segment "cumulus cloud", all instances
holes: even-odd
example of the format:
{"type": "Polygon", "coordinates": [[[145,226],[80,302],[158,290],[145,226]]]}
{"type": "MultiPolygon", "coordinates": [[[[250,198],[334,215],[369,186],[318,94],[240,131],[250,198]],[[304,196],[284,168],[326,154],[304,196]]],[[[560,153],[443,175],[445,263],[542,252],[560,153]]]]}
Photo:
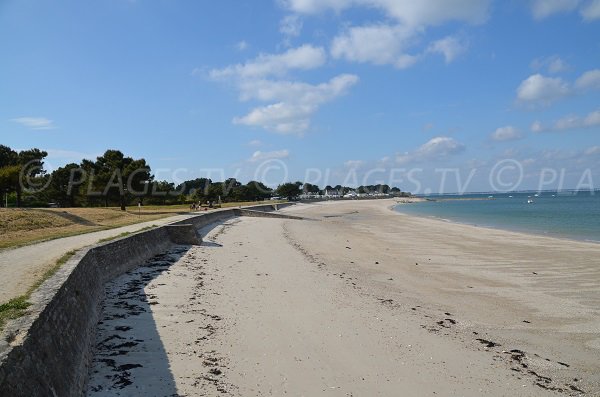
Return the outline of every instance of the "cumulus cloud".
{"type": "Polygon", "coordinates": [[[288,37],[295,37],[299,36],[302,30],[303,25],[302,21],[298,15],[288,15],[281,20],[280,25],[280,32],[284,35],[288,37]]]}
{"type": "Polygon", "coordinates": [[[527,103],[533,103],[537,102],[550,103],[568,95],[570,92],[570,88],[568,84],[560,78],[556,78],[546,77],[540,74],[534,74],[523,81],[517,89],[517,99],[522,102],[527,103]]]}
{"type": "Polygon", "coordinates": [[[365,7],[379,10],[389,17],[410,26],[419,26],[438,25],[447,21],[463,21],[471,23],[480,23],[485,21],[489,13],[490,0],[456,0],[451,2],[446,0],[421,0],[417,1],[411,0],[281,0],[285,7],[297,13],[306,14],[315,14],[330,10],[337,12],[354,7],[365,7]]]}
{"type": "Polygon", "coordinates": [[[412,55],[406,54],[405,50],[413,33],[410,29],[399,25],[395,26],[382,24],[378,25],[355,27],[351,28],[334,39],[331,46],[331,55],[337,59],[342,58],[350,61],[359,62],[368,62],[380,65],[385,64],[392,64],[399,68],[405,68],[410,66],[416,62],[417,57],[412,55]]]}
{"type": "MultiPolygon", "coordinates": [[[[386,17],[384,22],[376,23],[360,26],[350,27],[333,39],[331,46],[331,55],[337,59],[344,59],[355,62],[367,62],[379,65],[393,65],[398,68],[406,68],[412,66],[420,58],[419,51],[409,51],[410,47],[420,42],[419,37],[429,26],[436,26],[451,21],[456,21],[476,24],[484,22],[487,18],[491,1],[487,0],[456,0],[452,2],[445,0],[281,0],[285,7],[298,14],[317,14],[330,10],[338,12],[351,8],[365,8],[378,10],[386,17]]],[[[424,46],[423,53],[441,53],[449,63],[466,49],[465,43],[453,37],[446,37],[424,46]]]]}
{"type": "Polygon", "coordinates": [[[600,89],[600,69],[595,69],[586,72],[581,75],[575,82],[575,87],[580,90],[585,91],[583,90],[600,89]]]}
{"type": "Polygon", "coordinates": [[[408,152],[396,155],[396,163],[400,164],[404,164],[412,162],[417,162],[429,160],[438,160],[464,151],[465,146],[461,143],[452,138],[442,136],[433,138],[424,144],[415,151],[413,152],[408,152]]]}
{"type": "Polygon", "coordinates": [[[55,127],[52,120],[42,117],[17,117],[10,120],[21,125],[28,128],[35,130],[43,130],[54,129],[55,127]]]}
{"type": "Polygon", "coordinates": [[[595,20],[600,19],[600,0],[592,0],[580,9],[580,13],[585,21],[591,21],[595,20]]]}
{"type": "Polygon", "coordinates": [[[504,126],[506,127],[501,127],[497,129],[491,134],[490,138],[495,141],[501,142],[504,141],[508,141],[517,140],[522,138],[520,131],[516,128],[512,126],[504,126]]]}
{"type": "Polygon", "coordinates": [[[440,53],[444,56],[446,63],[450,63],[458,56],[465,52],[467,48],[467,44],[456,37],[449,36],[431,43],[428,49],[428,52],[440,53]]]}
{"type": "Polygon", "coordinates": [[[262,141],[258,140],[252,140],[248,142],[247,145],[253,147],[258,147],[263,145],[262,141]]]}
{"type": "Polygon", "coordinates": [[[594,147],[589,147],[589,148],[585,150],[584,154],[589,156],[600,155],[600,146],[592,146],[594,147]]]}
{"type": "Polygon", "coordinates": [[[559,13],[571,12],[578,9],[579,13],[584,21],[588,22],[600,19],[600,0],[532,0],[531,4],[531,8],[534,18],[540,20],[559,13]]]}
{"type": "Polygon", "coordinates": [[[357,169],[365,165],[365,162],[362,160],[349,160],[345,162],[344,163],[344,167],[348,169],[357,169]]]}
{"type": "Polygon", "coordinates": [[[245,63],[212,70],[209,75],[215,80],[231,82],[238,88],[240,101],[248,101],[271,102],[266,105],[256,107],[247,114],[233,119],[234,124],[258,127],[274,132],[284,134],[296,134],[300,135],[310,127],[310,119],[320,106],[346,93],[349,88],[358,82],[358,77],[354,75],[344,74],[336,76],[326,83],[318,84],[311,84],[281,79],[293,70],[304,70],[313,69],[323,65],[326,60],[326,55],[324,49],[308,45],[304,45],[299,47],[290,49],[281,54],[263,54],[255,59],[245,63]]]}
{"type": "Polygon", "coordinates": [[[554,55],[546,58],[537,58],[531,62],[531,67],[536,70],[546,69],[549,73],[554,74],[558,73],[563,72],[569,69],[569,64],[558,56],[554,55]]]}
{"type": "Polygon", "coordinates": [[[288,71],[296,69],[301,70],[308,70],[317,68],[323,65],[326,61],[326,54],[323,48],[317,47],[310,45],[303,45],[296,48],[292,48],[281,54],[261,54],[256,58],[243,64],[232,65],[222,69],[212,69],[209,74],[212,79],[221,79],[233,77],[242,78],[258,78],[276,75],[278,76],[285,75],[288,71]]]}
{"type": "Polygon", "coordinates": [[[594,69],[584,73],[573,83],[569,83],[558,77],[547,77],[538,73],[530,76],[521,83],[517,89],[517,100],[522,103],[534,104],[539,103],[548,104],[572,94],[581,94],[593,90],[600,90],[600,69],[594,69]]]}
{"type": "Polygon", "coordinates": [[[564,131],[578,129],[590,128],[600,126],[600,109],[593,111],[583,117],[571,114],[563,117],[557,120],[550,125],[544,126],[541,122],[537,121],[532,124],[531,129],[534,132],[543,132],[564,131]]]}
{"type": "Polygon", "coordinates": [[[531,7],[532,13],[535,19],[543,19],[557,13],[572,11],[577,8],[580,2],[579,0],[532,0],[531,7]]]}
{"type": "Polygon", "coordinates": [[[532,123],[531,127],[531,131],[534,132],[541,132],[545,129],[540,121],[536,121],[532,123]]]}
{"type": "Polygon", "coordinates": [[[256,151],[253,154],[248,160],[250,162],[255,162],[268,160],[275,159],[281,159],[289,157],[289,152],[286,148],[282,150],[272,151],[268,152],[256,151]]]}
{"type": "Polygon", "coordinates": [[[305,83],[266,81],[248,82],[242,88],[242,99],[249,99],[253,98],[263,101],[279,101],[272,104],[255,108],[243,117],[236,117],[233,123],[261,127],[271,131],[283,134],[301,134],[310,127],[310,119],[320,106],[346,93],[349,88],[358,82],[358,76],[346,74],[335,77],[328,82],[317,85],[313,85],[305,83]]]}

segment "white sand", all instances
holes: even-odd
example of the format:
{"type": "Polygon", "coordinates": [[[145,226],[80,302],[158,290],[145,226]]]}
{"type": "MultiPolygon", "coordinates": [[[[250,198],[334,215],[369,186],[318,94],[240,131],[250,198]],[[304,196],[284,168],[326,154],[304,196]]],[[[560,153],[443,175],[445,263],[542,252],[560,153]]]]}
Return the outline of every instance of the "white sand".
{"type": "Polygon", "coordinates": [[[389,211],[390,201],[380,200],[299,206],[285,211],[319,220],[311,221],[251,218],[232,220],[209,231],[205,244],[174,254],[171,265],[167,262],[126,275],[107,286],[109,294],[98,339],[101,343],[90,382],[90,395],[153,396],[182,395],[191,396],[214,395],[259,396],[265,395],[406,396],[522,396],[561,395],[545,388],[561,389],[563,395],[578,395],[578,387],[591,395],[599,395],[600,354],[599,314],[600,246],[486,229],[400,215],[389,211]],[[500,345],[486,348],[486,340],[500,345]]]}

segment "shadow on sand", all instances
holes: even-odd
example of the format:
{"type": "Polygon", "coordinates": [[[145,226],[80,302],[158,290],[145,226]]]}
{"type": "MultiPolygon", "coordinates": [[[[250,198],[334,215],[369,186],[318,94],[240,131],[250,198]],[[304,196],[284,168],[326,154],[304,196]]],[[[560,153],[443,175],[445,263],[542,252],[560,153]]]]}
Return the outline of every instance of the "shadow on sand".
{"type": "MultiPolygon", "coordinates": [[[[176,381],[172,373],[168,355],[160,335],[159,328],[155,316],[160,313],[162,327],[167,326],[165,319],[178,314],[161,312],[163,305],[158,305],[157,296],[151,292],[162,285],[154,282],[163,272],[167,271],[189,251],[190,246],[175,246],[166,253],[155,256],[139,267],[106,284],[105,289],[106,296],[98,326],[93,361],[88,384],[87,396],[179,396],[176,381]]],[[[218,226],[228,227],[231,223],[231,219],[214,223],[199,230],[203,236],[218,226]]],[[[203,241],[202,246],[220,249],[222,245],[213,241],[203,241]]],[[[181,306],[187,298],[182,296],[181,306]]]]}
{"type": "Polygon", "coordinates": [[[189,247],[179,246],[164,254],[158,255],[148,261],[144,265],[121,276],[106,285],[106,297],[101,318],[98,324],[95,351],[88,387],[88,396],[111,396],[115,395],[140,396],[178,396],[176,384],[171,371],[167,354],[161,339],[151,306],[158,304],[152,292],[151,282],[178,260],[188,251],[189,247]]]}

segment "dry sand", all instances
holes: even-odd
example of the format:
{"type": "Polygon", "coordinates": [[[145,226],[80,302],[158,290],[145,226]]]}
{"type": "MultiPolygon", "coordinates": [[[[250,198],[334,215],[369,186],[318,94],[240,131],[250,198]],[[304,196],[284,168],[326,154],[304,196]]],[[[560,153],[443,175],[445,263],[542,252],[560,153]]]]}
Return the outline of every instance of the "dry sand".
{"type": "Polygon", "coordinates": [[[390,211],[391,200],[300,205],[285,211],[315,220],[238,218],[210,229],[202,246],[180,247],[107,285],[107,295],[88,392],[89,396],[193,396],[216,395],[253,396],[273,395],[390,396],[527,396],[560,395],[600,395],[599,245],[492,230],[403,215],[390,211]]]}

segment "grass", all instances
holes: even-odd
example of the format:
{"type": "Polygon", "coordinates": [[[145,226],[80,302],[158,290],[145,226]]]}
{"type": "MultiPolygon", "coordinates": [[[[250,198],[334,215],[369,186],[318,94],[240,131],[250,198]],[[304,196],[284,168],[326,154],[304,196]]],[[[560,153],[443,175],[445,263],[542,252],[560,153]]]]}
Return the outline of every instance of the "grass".
{"type": "Polygon", "coordinates": [[[117,235],[105,238],[98,240],[98,243],[102,243],[107,242],[131,235],[132,234],[141,232],[157,227],[157,225],[152,225],[140,229],[134,232],[124,232],[117,235]]]}
{"type": "Polygon", "coordinates": [[[5,327],[6,323],[10,320],[19,318],[26,314],[28,309],[31,304],[29,301],[31,294],[58,271],[77,251],[69,251],[60,258],[49,268],[43,274],[29,289],[25,294],[10,300],[6,303],[0,305],[0,331],[5,327]]]}
{"type": "MultiPolygon", "coordinates": [[[[163,206],[153,205],[140,208],[134,207],[129,207],[128,211],[122,211],[118,208],[84,208],[4,209],[0,209],[0,250],[18,247],[49,240],[116,228],[144,222],[156,220],[176,215],[189,213],[189,205],[181,205],[163,206]]],[[[265,202],[242,202],[238,203],[223,203],[222,208],[261,204],[265,202]]],[[[269,203],[278,203],[274,201],[269,203]]]]}

